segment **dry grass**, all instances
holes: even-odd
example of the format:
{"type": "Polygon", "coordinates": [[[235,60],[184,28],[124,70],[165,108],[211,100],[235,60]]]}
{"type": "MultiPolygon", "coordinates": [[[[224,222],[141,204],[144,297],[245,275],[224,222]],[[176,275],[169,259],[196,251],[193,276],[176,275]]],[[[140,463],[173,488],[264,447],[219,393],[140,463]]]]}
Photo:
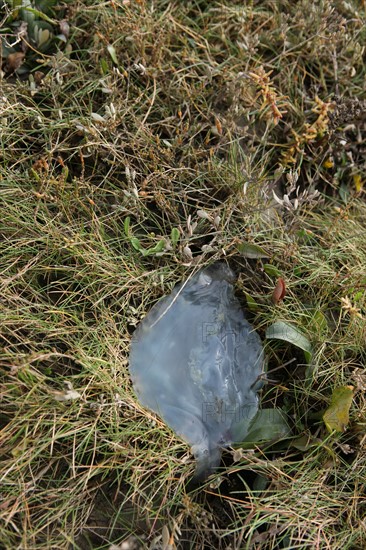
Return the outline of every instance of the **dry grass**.
{"type": "Polygon", "coordinates": [[[92,2],[85,0],[68,4],[67,16],[71,30],[68,45],[56,54],[39,56],[37,70],[43,73],[38,82],[4,73],[1,82],[0,253],[1,380],[0,545],[6,549],[172,548],[259,549],[357,549],[366,546],[365,375],[366,300],[365,185],[365,70],[364,65],[365,7],[355,1],[343,3],[214,2],[92,2]],[[266,329],[275,319],[294,323],[312,342],[315,352],[311,365],[306,365],[301,351],[285,342],[266,341],[270,381],[262,392],[262,405],[280,407],[288,416],[293,436],[276,444],[241,453],[225,452],[222,470],[198,488],[188,484],[195,467],[188,448],[161,421],[137,404],[128,374],[129,341],[135,326],[155,301],[195,269],[216,259],[226,259],[239,275],[237,293],[245,306],[245,291],[259,306],[249,316],[264,339],[266,329]],[[355,393],[346,432],[328,434],[321,417],[334,388],[341,385],[354,385],[355,393]],[[241,241],[259,245],[270,254],[267,260],[243,258],[236,247],[241,241]],[[279,273],[289,289],[284,301],[274,306],[270,300],[279,273]]]}

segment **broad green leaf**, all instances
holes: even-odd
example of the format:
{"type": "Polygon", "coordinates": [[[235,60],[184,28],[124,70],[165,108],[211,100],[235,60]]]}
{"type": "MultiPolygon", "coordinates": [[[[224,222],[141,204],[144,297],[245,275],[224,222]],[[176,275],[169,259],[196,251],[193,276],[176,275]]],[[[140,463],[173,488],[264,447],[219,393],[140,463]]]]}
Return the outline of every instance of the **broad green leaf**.
{"type": "Polygon", "coordinates": [[[339,194],[343,202],[347,205],[348,201],[349,203],[350,191],[348,185],[344,184],[341,184],[339,188],[339,194]]]}
{"type": "Polygon", "coordinates": [[[51,25],[47,22],[38,20],[37,19],[31,29],[28,25],[28,32],[36,44],[38,49],[43,52],[47,50],[51,43],[54,38],[53,29],[51,25]]]}
{"type": "Polygon", "coordinates": [[[180,237],[180,233],[178,229],[174,227],[173,227],[171,231],[171,242],[173,247],[175,247],[176,246],[178,242],[180,237]]]}
{"type": "Polygon", "coordinates": [[[286,417],[282,410],[278,408],[272,409],[263,409],[258,411],[251,423],[249,431],[244,440],[245,443],[259,443],[263,441],[270,441],[283,439],[291,435],[291,430],[286,419],[286,417]]]}
{"type": "Polygon", "coordinates": [[[164,239],[162,239],[153,247],[151,247],[144,251],[144,255],[152,255],[154,254],[163,252],[165,248],[166,242],[164,239]]]}
{"type": "Polygon", "coordinates": [[[328,325],[327,320],[324,314],[319,310],[318,311],[314,311],[313,318],[312,316],[312,321],[317,334],[322,334],[326,333],[328,329],[328,325]]]}
{"type": "Polygon", "coordinates": [[[29,30],[33,28],[33,24],[35,20],[35,15],[32,10],[31,8],[30,1],[27,0],[26,2],[23,0],[22,2],[22,6],[19,11],[20,11],[20,15],[21,19],[29,25],[29,30]]]}
{"type": "Polygon", "coordinates": [[[118,61],[115,48],[111,45],[108,45],[107,47],[107,51],[108,51],[114,63],[118,66],[118,61]]]}
{"type": "Polygon", "coordinates": [[[321,439],[315,438],[313,436],[309,435],[302,435],[291,442],[291,445],[295,448],[301,451],[307,451],[314,447],[318,446],[322,443],[321,439]]]}
{"type": "Polygon", "coordinates": [[[255,478],[253,484],[253,491],[262,493],[268,486],[270,482],[270,478],[266,476],[258,474],[255,478]]]}
{"type": "Polygon", "coordinates": [[[135,237],[131,237],[130,241],[132,246],[137,250],[141,252],[143,249],[142,247],[139,239],[135,237]]]}
{"type": "Polygon", "coordinates": [[[338,432],[344,432],[349,421],[349,412],[353,398],[353,386],[342,386],[334,389],[329,406],[323,415],[324,422],[327,428],[330,432],[334,430],[338,432]]]}
{"type": "Polygon", "coordinates": [[[40,48],[50,40],[51,35],[48,29],[38,29],[37,38],[37,44],[39,48],[40,48]]]}
{"type": "Polygon", "coordinates": [[[277,321],[267,328],[266,335],[266,339],[277,339],[285,341],[301,349],[305,352],[305,356],[308,363],[311,359],[312,351],[312,347],[310,342],[307,337],[294,326],[282,321],[277,321]]]}
{"type": "Polygon", "coordinates": [[[257,311],[259,310],[259,306],[258,304],[251,295],[246,292],[244,292],[248,308],[251,311],[257,311]]]}
{"type": "Polygon", "coordinates": [[[246,242],[242,242],[237,245],[237,250],[245,257],[250,259],[269,258],[269,254],[260,246],[255,244],[246,242]]]}

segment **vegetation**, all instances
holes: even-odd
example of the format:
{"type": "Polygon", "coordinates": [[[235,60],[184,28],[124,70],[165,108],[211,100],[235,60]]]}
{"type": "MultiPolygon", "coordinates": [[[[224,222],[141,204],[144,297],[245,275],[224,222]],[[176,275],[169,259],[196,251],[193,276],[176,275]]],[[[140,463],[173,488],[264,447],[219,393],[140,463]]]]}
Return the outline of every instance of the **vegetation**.
{"type": "Polygon", "coordinates": [[[0,363],[1,383],[0,544],[3,549],[189,549],[356,549],[366,547],[365,360],[366,317],[365,86],[365,4],[361,2],[275,2],[134,0],[55,2],[12,1],[1,5],[2,29],[0,207],[1,324],[0,363]],[[218,259],[227,261],[238,274],[237,295],[265,343],[268,360],[267,382],[261,393],[261,407],[277,414],[264,413],[263,430],[252,442],[224,452],[222,468],[199,487],[189,484],[195,465],[189,449],[161,420],[140,406],[132,389],[127,365],[132,330],[155,302],[196,269],[218,259]],[[286,420],[286,432],[272,428],[279,411],[286,420]]]}

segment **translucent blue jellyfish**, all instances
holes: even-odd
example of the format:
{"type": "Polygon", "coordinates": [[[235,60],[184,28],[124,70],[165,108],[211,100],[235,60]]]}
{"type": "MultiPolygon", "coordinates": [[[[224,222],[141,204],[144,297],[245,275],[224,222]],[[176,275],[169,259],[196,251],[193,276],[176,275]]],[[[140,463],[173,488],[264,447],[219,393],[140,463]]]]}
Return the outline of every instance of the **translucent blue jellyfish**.
{"type": "Polygon", "coordinates": [[[218,262],[200,271],[183,283],[175,287],[172,292],[157,303],[138,326],[132,338],[129,367],[135,391],[141,403],[156,413],[183,439],[190,445],[197,462],[196,478],[205,478],[219,466],[222,448],[243,440],[248,432],[250,423],[258,409],[258,380],[263,371],[264,355],[260,338],[246,319],[234,292],[235,275],[224,263],[218,262]]]}

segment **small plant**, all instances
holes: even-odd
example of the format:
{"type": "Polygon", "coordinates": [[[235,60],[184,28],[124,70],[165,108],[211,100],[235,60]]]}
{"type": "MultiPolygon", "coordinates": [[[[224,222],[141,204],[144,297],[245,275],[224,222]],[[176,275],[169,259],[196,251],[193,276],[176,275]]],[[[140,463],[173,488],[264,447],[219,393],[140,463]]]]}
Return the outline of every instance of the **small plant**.
{"type": "Polygon", "coordinates": [[[5,11],[5,16],[0,34],[2,50],[3,68],[5,74],[9,75],[13,74],[22,75],[26,74],[35,67],[36,63],[39,63],[39,57],[43,54],[52,54],[60,43],[66,43],[69,32],[69,26],[65,20],[59,21],[55,19],[57,0],[8,0],[4,1],[2,7],[5,11]]]}
{"type": "Polygon", "coordinates": [[[255,70],[249,73],[250,78],[255,82],[259,89],[256,99],[261,99],[262,103],[259,111],[269,110],[270,114],[267,113],[267,117],[272,119],[273,124],[277,125],[280,120],[287,111],[283,108],[286,104],[286,97],[277,95],[278,93],[272,83],[270,77],[273,71],[272,69],[266,73],[262,65],[255,70]]]}

